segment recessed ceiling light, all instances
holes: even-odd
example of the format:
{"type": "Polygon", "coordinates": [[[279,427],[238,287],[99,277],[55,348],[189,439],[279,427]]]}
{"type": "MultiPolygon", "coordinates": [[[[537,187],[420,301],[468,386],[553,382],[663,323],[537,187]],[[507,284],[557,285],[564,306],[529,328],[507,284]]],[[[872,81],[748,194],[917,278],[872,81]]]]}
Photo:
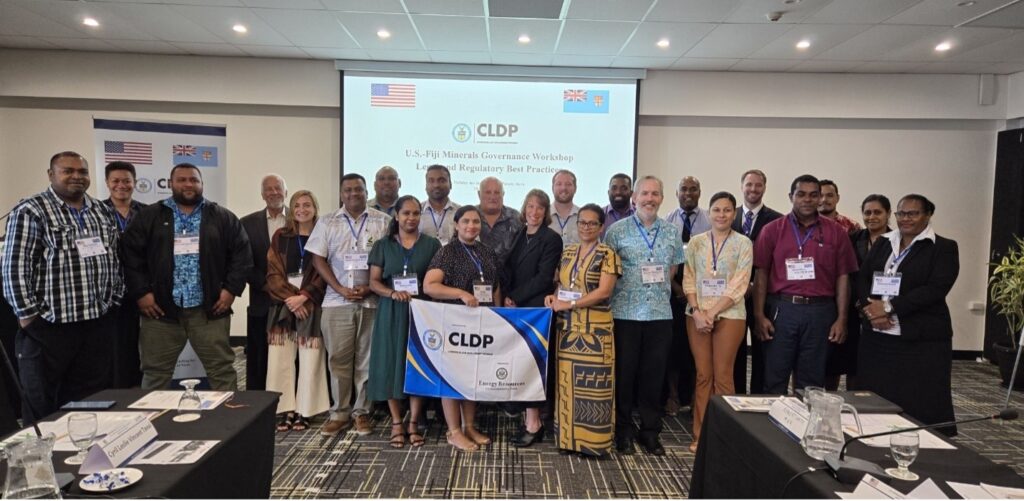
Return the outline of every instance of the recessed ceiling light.
{"type": "Polygon", "coordinates": [[[670,45],[670,41],[666,38],[664,38],[659,40],[656,44],[658,47],[663,48],[668,48],[670,45]]]}
{"type": "Polygon", "coordinates": [[[811,42],[810,41],[805,39],[800,41],[795,46],[799,49],[806,49],[810,47],[811,46],[811,42]]]}
{"type": "Polygon", "coordinates": [[[247,33],[247,27],[241,24],[235,24],[232,28],[234,32],[241,33],[247,33]]]}
{"type": "Polygon", "coordinates": [[[87,17],[83,19],[82,23],[87,26],[93,27],[97,27],[99,26],[99,22],[95,19],[90,17],[87,17]]]}
{"type": "Polygon", "coordinates": [[[969,7],[974,5],[978,3],[977,2],[973,0],[968,0],[970,1],[963,1],[956,4],[959,7],[969,7]]]}
{"type": "Polygon", "coordinates": [[[377,31],[377,36],[382,39],[386,39],[391,37],[391,36],[390,32],[385,29],[381,29],[377,31]]]}
{"type": "Polygon", "coordinates": [[[942,52],[947,51],[951,49],[952,45],[950,42],[942,42],[937,45],[936,45],[934,50],[937,51],[942,52]]]}
{"type": "Polygon", "coordinates": [[[789,5],[796,4],[801,2],[801,0],[784,0],[784,2],[782,3],[789,5]]]}
{"type": "Polygon", "coordinates": [[[531,40],[530,36],[526,34],[523,34],[518,37],[518,42],[521,43],[526,44],[531,42],[531,40]]]}

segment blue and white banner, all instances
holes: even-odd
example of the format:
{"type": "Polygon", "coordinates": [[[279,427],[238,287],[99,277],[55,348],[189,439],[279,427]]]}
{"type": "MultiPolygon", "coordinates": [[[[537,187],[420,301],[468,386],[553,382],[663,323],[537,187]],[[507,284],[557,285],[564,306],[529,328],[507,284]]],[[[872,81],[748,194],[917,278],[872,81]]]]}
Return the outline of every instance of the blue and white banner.
{"type": "Polygon", "coordinates": [[[199,167],[203,177],[204,197],[221,204],[226,204],[226,126],[216,125],[150,122],[94,118],[95,162],[97,196],[101,199],[107,198],[109,193],[104,180],[104,167],[112,161],[128,161],[136,167],[136,186],[133,198],[141,202],[150,204],[169,197],[171,193],[167,178],[173,165],[187,162],[199,167]]]}
{"type": "Polygon", "coordinates": [[[473,308],[461,305],[429,302],[415,299],[411,303],[411,313],[406,365],[405,392],[414,395],[482,401],[545,401],[549,333],[552,319],[552,310],[545,308],[473,308]]]}

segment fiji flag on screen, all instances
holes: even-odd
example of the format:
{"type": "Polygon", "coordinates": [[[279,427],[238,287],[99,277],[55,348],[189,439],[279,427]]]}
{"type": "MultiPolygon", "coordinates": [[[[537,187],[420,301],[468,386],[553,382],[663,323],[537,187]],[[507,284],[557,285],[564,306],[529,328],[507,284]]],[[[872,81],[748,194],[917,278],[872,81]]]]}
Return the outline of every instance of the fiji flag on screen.
{"type": "Polygon", "coordinates": [[[217,147],[186,145],[172,145],[173,164],[186,163],[190,163],[199,167],[214,167],[218,166],[218,154],[217,147]]]}
{"type": "Polygon", "coordinates": [[[563,112],[570,113],[609,113],[609,90],[565,89],[563,93],[563,112]]]}

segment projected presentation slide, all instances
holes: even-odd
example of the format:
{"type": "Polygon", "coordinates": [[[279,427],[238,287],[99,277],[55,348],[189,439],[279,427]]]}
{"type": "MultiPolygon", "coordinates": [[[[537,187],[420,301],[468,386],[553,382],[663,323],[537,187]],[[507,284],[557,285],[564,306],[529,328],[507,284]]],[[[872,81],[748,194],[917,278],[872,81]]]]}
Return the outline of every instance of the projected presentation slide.
{"type": "Polygon", "coordinates": [[[502,180],[505,187],[505,204],[518,210],[528,190],[539,187],[550,194],[552,174],[561,169],[572,170],[578,177],[577,206],[590,202],[607,205],[607,187],[610,177],[617,172],[633,175],[637,86],[635,82],[625,83],[486,80],[438,78],[405,78],[345,75],[343,82],[343,170],[366,176],[371,197],[373,176],[383,164],[397,169],[402,183],[401,193],[424,199],[425,168],[436,163],[450,168],[453,185],[451,199],[458,204],[478,204],[478,182],[490,175],[502,180]]]}

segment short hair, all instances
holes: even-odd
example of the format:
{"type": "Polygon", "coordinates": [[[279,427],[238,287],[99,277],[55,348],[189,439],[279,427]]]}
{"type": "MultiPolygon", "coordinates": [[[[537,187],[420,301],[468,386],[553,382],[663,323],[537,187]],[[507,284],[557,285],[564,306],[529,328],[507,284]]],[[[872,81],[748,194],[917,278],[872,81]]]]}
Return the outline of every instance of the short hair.
{"type": "Polygon", "coordinates": [[[612,175],[609,181],[609,185],[616,179],[625,179],[627,184],[628,185],[632,186],[632,181],[630,176],[626,174],[622,173],[617,173],[613,175],[612,175]]]}
{"type": "Polygon", "coordinates": [[[886,212],[891,212],[891,204],[889,199],[885,195],[877,194],[870,194],[862,201],[861,208],[862,213],[867,203],[873,202],[877,202],[884,208],[886,212]]]}
{"type": "Polygon", "coordinates": [[[480,211],[476,206],[472,205],[464,205],[457,209],[453,217],[453,221],[457,223],[467,212],[471,211],[476,212],[482,220],[482,215],[480,211]]]}
{"type": "Polygon", "coordinates": [[[286,222],[285,227],[290,229],[295,235],[299,235],[299,226],[294,217],[294,212],[292,209],[296,201],[303,196],[310,198],[314,208],[314,217],[311,223],[315,224],[319,216],[319,204],[315,195],[310,190],[298,190],[290,197],[289,202],[288,209],[285,213],[286,222]]]}
{"type": "Polygon", "coordinates": [[[180,169],[192,169],[196,170],[199,174],[200,180],[202,180],[202,173],[200,169],[195,165],[190,163],[184,162],[185,163],[180,163],[173,166],[170,172],[169,178],[173,178],[176,171],[180,169]]]}
{"type": "Polygon", "coordinates": [[[588,203],[581,207],[577,212],[580,213],[587,211],[593,212],[597,215],[598,219],[602,226],[605,224],[606,214],[602,207],[594,203],[588,203]]]}
{"type": "Polygon", "coordinates": [[[427,167],[426,174],[433,170],[442,170],[450,181],[451,177],[450,172],[446,166],[439,164],[434,164],[427,167]]]}
{"type": "Polygon", "coordinates": [[[717,201],[721,199],[725,199],[729,200],[732,204],[733,208],[735,208],[737,204],[735,197],[731,193],[724,191],[720,191],[711,196],[709,204],[709,207],[713,205],[717,201]]]}
{"type": "Polygon", "coordinates": [[[109,179],[112,172],[120,170],[129,172],[133,178],[137,178],[135,166],[129,162],[123,161],[115,161],[108,163],[105,167],[105,179],[109,179]]]}
{"type": "Polygon", "coordinates": [[[85,157],[78,153],[73,151],[68,150],[57,153],[52,156],[49,163],[49,168],[52,169],[57,161],[62,158],[76,158],[82,161],[86,168],[89,166],[88,161],[85,157]]]}
{"type": "Polygon", "coordinates": [[[929,215],[933,215],[935,211],[936,207],[934,203],[924,196],[919,194],[908,194],[901,198],[899,202],[902,203],[903,201],[910,200],[916,201],[920,203],[924,212],[929,215]]]}
{"type": "Polygon", "coordinates": [[[375,178],[383,171],[389,170],[395,172],[397,178],[398,176],[398,171],[393,167],[389,165],[382,165],[375,174],[375,178]]]}
{"type": "Polygon", "coordinates": [[[753,174],[757,175],[761,177],[764,184],[767,184],[767,180],[766,176],[764,172],[758,169],[751,169],[744,172],[741,176],[741,184],[747,176],[753,174]]]}
{"type": "Polygon", "coordinates": [[[817,178],[812,175],[808,174],[804,174],[795,178],[791,184],[791,188],[789,194],[791,197],[795,192],[796,188],[798,184],[805,183],[812,183],[818,186],[820,192],[820,182],[817,178]]]}
{"type": "Polygon", "coordinates": [[[663,183],[661,179],[653,175],[647,175],[640,177],[633,183],[632,190],[635,193],[640,184],[645,181],[651,180],[656,181],[659,185],[660,190],[664,195],[664,187],[663,183]]]}
{"type": "Polygon", "coordinates": [[[261,178],[260,183],[260,187],[261,193],[263,188],[263,182],[268,178],[273,177],[280,181],[283,190],[287,193],[287,185],[285,179],[281,175],[274,173],[268,173],[261,178]]]}
{"type": "Polygon", "coordinates": [[[408,202],[411,201],[415,202],[418,209],[420,206],[420,202],[414,195],[405,195],[398,198],[393,206],[394,210],[394,215],[389,223],[387,231],[387,236],[392,237],[398,235],[399,231],[398,221],[397,217],[403,205],[408,202]]]}
{"type": "Polygon", "coordinates": [[[492,181],[497,182],[501,190],[501,193],[504,194],[504,185],[502,181],[496,177],[492,176],[488,176],[481,180],[478,186],[478,191],[482,191],[483,186],[487,183],[492,181]]]}
{"type": "Polygon", "coordinates": [[[555,180],[559,175],[564,174],[568,175],[572,178],[574,186],[577,182],[577,178],[575,174],[571,171],[566,169],[561,169],[556,171],[552,177],[552,185],[554,184],[555,180]]]}
{"type": "Polygon", "coordinates": [[[837,195],[839,194],[839,190],[838,187],[835,182],[829,179],[821,179],[819,182],[819,188],[822,188],[826,186],[831,186],[834,188],[837,195]]]}
{"type": "Polygon", "coordinates": [[[361,181],[364,187],[366,186],[366,179],[361,175],[357,173],[349,173],[342,176],[341,180],[341,184],[347,181],[357,180],[361,181]]]}
{"type": "Polygon", "coordinates": [[[543,190],[537,189],[532,189],[527,194],[523,202],[519,217],[521,223],[526,224],[526,219],[525,215],[526,207],[531,197],[536,197],[541,205],[544,209],[544,217],[542,223],[543,226],[550,226],[552,222],[551,211],[551,204],[549,196],[543,190]]]}

